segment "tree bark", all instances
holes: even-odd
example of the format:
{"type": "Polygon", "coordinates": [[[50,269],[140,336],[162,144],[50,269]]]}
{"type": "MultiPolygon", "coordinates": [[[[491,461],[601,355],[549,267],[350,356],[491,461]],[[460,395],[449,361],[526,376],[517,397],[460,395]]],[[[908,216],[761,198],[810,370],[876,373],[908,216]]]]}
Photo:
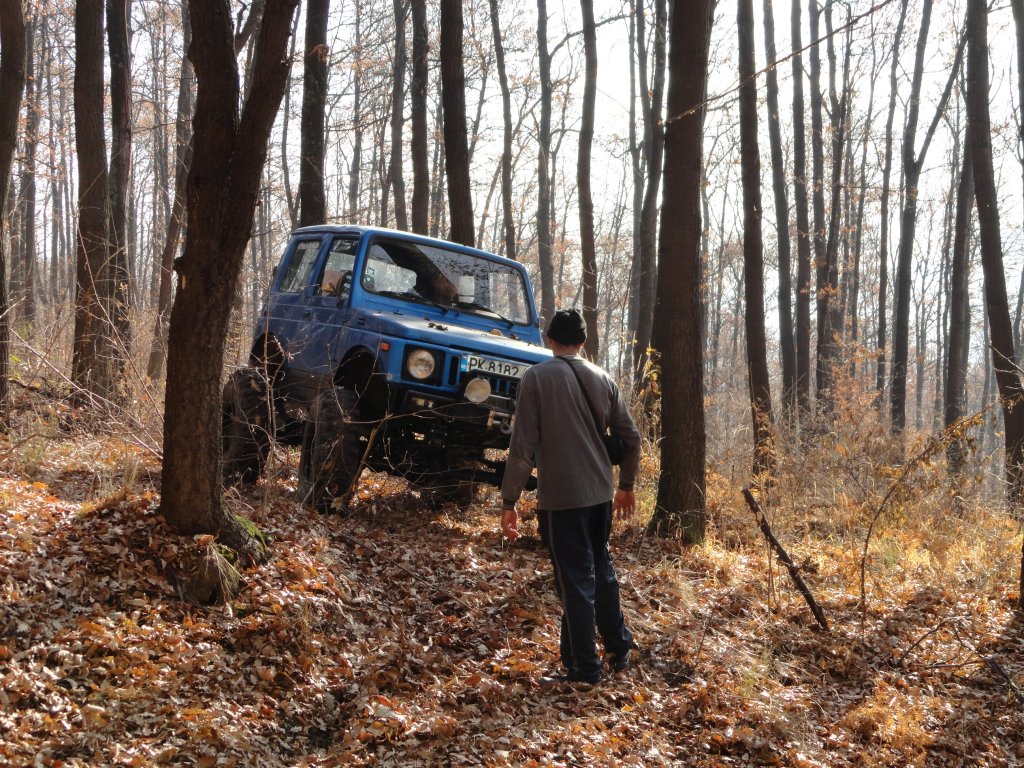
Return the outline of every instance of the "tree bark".
{"type": "MultiPolygon", "coordinates": [[[[175,175],[174,196],[160,257],[160,280],[153,342],[147,366],[147,377],[154,382],[162,375],[166,356],[167,337],[174,280],[173,273],[173,264],[187,213],[185,196],[192,151],[192,137],[191,133],[193,72],[190,60],[186,56],[182,58],[175,123],[175,175]]],[[[183,47],[186,52],[191,42],[191,27],[187,0],[181,0],[183,47]]]]}
{"type": "Polygon", "coordinates": [[[552,87],[550,66],[551,62],[547,38],[547,19],[546,0],[537,0],[538,16],[537,36],[538,40],[538,65],[540,84],[540,117],[538,129],[538,172],[537,214],[538,266],[541,286],[541,316],[547,322],[555,313],[554,269],[552,251],[551,179],[550,175],[551,147],[552,87]]]}
{"type": "Polygon", "coordinates": [[[577,193],[580,222],[580,239],[582,263],[583,313],[587,329],[587,337],[584,348],[589,359],[597,362],[600,347],[597,323],[597,272],[593,198],[590,178],[597,79],[597,47],[593,0],[580,0],[585,60],[585,72],[578,149],[577,178],[577,193]]]}
{"type": "Polygon", "coordinates": [[[826,140],[823,127],[824,111],[821,84],[820,21],[821,11],[818,6],[818,0],[809,0],[809,30],[810,34],[809,73],[811,132],[812,184],[811,202],[813,215],[813,232],[812,239],[814,262],[817,266],[815,294],[817,329],[816,366],[816,402],[820,406],[825,383],[822,378],[823,368],[821,363],[823,330],[827,322],[826,314],[828,294],[823,278],[826,261],[825,249],[826,227],[824,197],[824,144],[826,140]]]}
{"type": "Polygon", "coordinates": [[[766,75],[766,91],[770,150],[777,239],[779,286],[778,292],[780,352],[782,375],[782,408],[784,421],[790,421],[796,413],[796,349],[793,326],[791,270],[791,243],[789,229],[789,208],[786,180],[786,170],[782,147],[777,68],[773,65],[777,59],[772,0],[763,0],[763,9],[766,58],[769,65],[766,75]]]}
{"type": "MultiPolygon", "coordinates": [[[[26,29],[22,0],[0,0],[0,212],[5,209],[17,137],[17,130],[21,101],[25,85],[26,29]]],[[[9,416],[9,305],[7,287],[7,218],[0,215],[0,429],[6,430],[9,416]]]]}
{"type": "Polygon", "coordinates": [[[738,37],[741,177],[743,192],[743,242],[744,264],[746,345],[749,391],[754,441],[753,472],[755,476],[771,470],[773,423],[765,321],[761,184],[761,168],[757,135],[758,129],[753,0],[739,0],[737,17],[738,37]]]}
{"type": "Polygon", "coordinates": [[[425,0],[411,0],[411,13],[413,32],[412,72],[410,86],[411,116],[411,155],[413,174],[413,188],[411,206],[412,230],[420,234],[428,234],[430,189],[428,146],[428,114],[427,103],[428,81],[428,32],[425,0]]]}
{"type": "Polygon", "coordinates": [[[463,14],[461,0],[441,0],[440,61],[445,162],[450,220],[450,239],[454,242],[470,246],[474,245],[474,232],[467,132],[463,51],[463,14]]]}
{"type": "Polygon", "coordinates": [[[791,33],[793,49],[792,63],[793,101],[794,200],[796,210],[797,246],[796,327],[796,401],[799,418],[803,422],[809,419],[811,407],[810,386],[810,342],[811,330],[810,315],[812,258],[811,253],[811,227],[809,213],[805,131],[805,104],[803,87],[802,42],[802,27],[801,14],[803,0],[792,0],[791,13],[791,33]]]}
{"type": "Polygon", "coordinates": [[[965,37],[961,39],[933,120],[928,129],[918,152],[915,148],[921,85],[932,2],[925,0],[920,34],[917,45],[914,73],[911,86],[909,108],[903,141],[904,206],[902,214],[896,285],[896,301],[893,344],[892,387],[890,395],[892,427],[895,434],[901,432],[906,425],[906,383],[908,358],[913,246],[916,229],[918,184],[931,139],[947,103],[961,65],[965,37]]]}
{"type": "Polygon", "coordinates": [[[223,355],[230,311],[251,228],[268,139],[286,85],[289,63],[286,55],[292,17],[299,0],[268,0],[256,44],[250,93],[239,114],[239,77],[233,48],[230,9],[226,0],[189,3],[194,40],[188,51],[197,77],[193,162],[188,175],[188,226],[183,254],[176,263],[179,285],[171,316],[168,348],[161,511],[169,522],[184,533],[220,532],[223,542],[241,551],[250,551],[252,543],[244,531],[222,508],[220,467],[221,437],[220,390],[223,355]]]}
{"type": "Polygon", "coordinates": [[[363,125],[362,106],[363,70],[362,3],[356,3],[354,11],[355,21],[355,42],[353,53],[355,58],[353,80],[353,146],[349,174],[348,197],[348,219],[358,223],[364,215],[359,206],[360,183],[361,177],[363,125]]]}
{"type": "Polygon", "coordinates": [[[512,147],[513,137],[511,107],[511,96],[506,69],[498,6],[497,0],[490,0],[491,27],[495,51],[496,66],[502,98],[503,136],[503,149],[501,161],[501,179],[502,213],[505,254],[509,259],[517,259],[516,233],[512,199],[512,147]]]}
{"type": "MultiPolygon", "coordinates": [[[[643,77],[641,95],[645,129],[644,150],[646,183],[640,222],[640,260],[637,290],[637,335],[633,361],[635,375],[641,375],[646,364],[651,341],[657,278],[657,220],[663,170],[664,142],[664,129],[662,123],[664,92],[667,26],[668,11],[665,0],[655,0],[655,13],[653,71],[649,86],[645,68],[641,69],[643,77]]],[[[640,52],[641,61],[646,56],[645,52],[640,52]]]]}
{"type": "MultiPolygon", "coordinates": [[[[129,0],[107,0],[107,34],[110,63],[111,137],[110,171],[107,177],[110,216],[109,313],[115,334],[112,347],[115,358],[111,361],[114,375],[122,381],[131,351],[132,340],[131,315],[132,279],[128,224],[128,203],[131,174],[133,145],[131,119],[132,113],[131,91],[132,87],[129,18],[129,0]]],[[[118,391],[118,396],[123,397],[127,392],[118,391]]]]}
{"type": "Polygon", "coordinates": [[[842,213],[843,171],[846,144],[847,114],[850,95],[849,75],[851,48],[848,36],[844,61],[842,95],[837,94],[835,79],[837,69],[832,20],[832,0],[825,7],[829,68],[831,117],[830,130],[832,141],[832,163],[830,189],[829,220],[825,238],[824,261],[820,263],[818,274],[818,311],[817,400],[820,412],[831,417],[834,411],[835,393],[835,376],[841,353],[842,316],[840,307],[839,262],[838,254],[841,217],[842,213]]]}
{"type": "Polygon", "coordinates": [[[21,181],[22,264],[19,271],[23,279],[20,289],[21,316],[30,330],[34,326],[36,318],[36,183],[36,151],[40,113],[35,71],[35,32],[38,22],[30,17],[25,24],[25,82],[24,101],[26,106],[21,181]]]}
{"type": "MultiPolygon", "coordinates": [[[[1020,134],[1017,139],[1024,144],[1024,0],[1010,0],[1015,27],[1018,103],[1018,108],[1020,112],[1020,134]]],[[[1022,313],[1024,313],[1024,269],[1022,269],[1014,319],[1014,336],[1015,348],[1020,348],[1022,313]]],[[[1024,168],[1024,152],[1022,152],[1022,168],[1024,168]]]]}
{"type": "Polygon", "coordinates": [[[76,386],[76,399],[79,403],[108,404],[116,397],[116,372],[115,330],[110,312],[110,302],[113,295],[110,272],[109,200],[107,196],[107,168],[103,113],[103,0],[81,0],[75,7],[76,61],[74,79],[75,132],[79,170],[78,221],[75,320],[71,382],[76,386]]]}
{"type": "Polygon", "coordinates": [[[908,8],[908,0],[901,0],[900,13],[893,42],[890,75],[890,92],[885,134],[885,145],[882,175],[882,188],[880,200],[878,316],[877,337],[876,402],[881,403],[888,382],[886,366],[887,350],[887,323],[889,236],[889,204],[893,146],[893,126],[898,93],[897,76],[902,37],[908,8]]]}
{"type": "Polygon", "coordinates": [[[300,162],[298,191],[299,213],[299,226],[306,226],[324,223],[327,217],[324,171],[325,157],[325,116],[328,79],[328,67],[329,51],[327,45],[327,28],[330,0],[308,0],[306,10],[305,37],[303,60],[303,96],[301,112],[300,162]]]}
{"type": "Polygon", "coordinates": [[[406,61],[405,28],[406,9],[403,0],[394,0],[395,29],[394,44],[394,62],[393,66],[390,135],[390,156],[388,168],[389,184],[393,193],[396,225],[398,229],[405,230],[409,229],[408,214],[406,203],[403,162],[403,138],[405,81],[406,61]]]}
{"type": "Polygon", "coordinates": [[[993,167],[989,108],[987,13],[986,0],[969,0],[967,36],[969,41],[967,102],[970,140],[969,148],[972,158],[986,302],[994,371],[998,386],[1004,421],[1005,468],[1009,503],[1016,507],[1024,498],[1024,411],[1020,401],[1024,393],[1014,352],[1011,323],[1004,276],[997,189],[993,167]]]}
{"type": "Polygon", "coordinates": [[[704,539],[706,527],[705,482],[705,419],[703,403],[703,343],[701,335],[701,302],[702,272],[700,242],[702,143],[710,40],[715,0],[697,0],[686,5],[674,4],[670,19],[669,83],[665,141],[665,169],[662,218],[659,245],[660,262],[653,334],[655,346],[659,349],[663,383],[661,465],[656,507],[648,528],[658,534],[680,533],[684,541],[694,544],[704,539]]]}

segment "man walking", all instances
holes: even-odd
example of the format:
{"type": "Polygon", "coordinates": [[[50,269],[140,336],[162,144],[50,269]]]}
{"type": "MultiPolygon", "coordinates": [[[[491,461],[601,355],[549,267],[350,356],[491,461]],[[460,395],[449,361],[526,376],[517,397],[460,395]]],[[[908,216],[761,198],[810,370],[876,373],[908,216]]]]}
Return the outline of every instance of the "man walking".
{"type": "Polygon", "coordinates": [[[595,683],[602,678],[603,666],[596,652],[595,626],[602,639],[609,670],[627,670],[633,639],[622,615],[618,584],[608,547],[613,511],[618,518],[630,517],[636,508],[633,487],[639,465],[641,437],[613,380],[600,368],[578,356],[587,336],[583,316],[575,309],[557,311],[547,327],[547,342],[555,357],[528,369],[520,383],[515,421],[502,488],[502,533],[510,539],[518,538],[516,503],[534,466],[537,470],[538,526],[552,561],[556,589],[562,608],[560,655],[566,674],[541,680],[595,683]],[[612,465],[601,437],[607,429],[625,445],[617,489],[613,491],[612,465]]]}

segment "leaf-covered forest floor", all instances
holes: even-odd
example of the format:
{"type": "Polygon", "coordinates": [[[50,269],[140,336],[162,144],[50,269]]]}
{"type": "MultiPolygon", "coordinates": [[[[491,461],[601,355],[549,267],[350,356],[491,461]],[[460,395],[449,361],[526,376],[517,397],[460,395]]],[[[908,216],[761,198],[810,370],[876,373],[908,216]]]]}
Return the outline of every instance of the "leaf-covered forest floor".
{"type": "MultiPolygon", "coordinates": [[[[542,687],[537,679],[556,668],[559,617],[545,552],[534,534],[510,545],[499,537],[493,494],[469,510],[430,510],[402,481],[364,474],[353,511],[344,518],[304,510],[293,498],[295,456],[276,448],[267,481],[228,494],[230,508],[253,519],[272,539],[270,562],[244,571],[242,593],[227,606],[200,606],[183,598],[183,583],[210,543],[174,534],[157,513],[159,464],[129,440],[48,432],[0,438],[0,764],[55,766],[133,765],[232,766],[436,765],[539,766],[1006,766],[1024,764],[1024,632],[1014,607],[1021,536],[1015,522],[979,511],[954,513],[946,495],[925,488],[903,494],[900,510],[881,516],[866,568],[864,611],[859,583],[865,525],[884,486],[859,499],[792,488],[768,506],[778,536],[790,550],[830,621],[831,632],[817,630],[805,603],[767,553],[736,485],[713,473],[709,487],[712,526],[707,544],[694,548],[646,536],[641,521],[616,525],[612,540],[627,618],[640,646],[632,669],[590,688],[542,687]]],[[[648,457],[641,498],[650,509],[654,471],[648,457]]]]}

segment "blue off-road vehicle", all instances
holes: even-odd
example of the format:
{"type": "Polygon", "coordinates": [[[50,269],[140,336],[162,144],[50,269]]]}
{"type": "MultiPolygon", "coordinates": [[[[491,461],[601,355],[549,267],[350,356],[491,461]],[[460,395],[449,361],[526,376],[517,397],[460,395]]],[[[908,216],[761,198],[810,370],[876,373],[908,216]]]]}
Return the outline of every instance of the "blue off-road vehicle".
{"type": "Polygon", "coordinates": [[[296,229],[288,243],[256,325],[249,366],[233,372],[224,388],[224,480],[254,481],[263,471],[271,439],[300,446],[299,495],[322,510],[345,508],[362,468],[403,476],[434,501],[469,502],[475,483],[499,484],[504,470],[503,450],[508,448],[520,378],[528,367],[547,358],[528,274],[520,263],[475,249],[409,233],[366,227],[326,225],[296,229]]]}

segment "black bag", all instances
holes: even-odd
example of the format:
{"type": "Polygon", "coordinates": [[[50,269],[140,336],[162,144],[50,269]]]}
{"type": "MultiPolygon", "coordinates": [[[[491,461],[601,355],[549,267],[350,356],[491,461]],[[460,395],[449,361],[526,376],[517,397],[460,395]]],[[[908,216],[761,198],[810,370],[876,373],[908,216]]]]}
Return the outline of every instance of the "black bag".
{"type": "Polygon", "coordinates": [[[616,435],[601,431],[595,410],[584,385],[575,368],[567,358],[560,357],[569,367],[576,378],[590,411],[592,419],[600,434],[601,439],[610,462],[614,466],[620,465],[624,459],[626,449],[624,441],[616,435]]]}

